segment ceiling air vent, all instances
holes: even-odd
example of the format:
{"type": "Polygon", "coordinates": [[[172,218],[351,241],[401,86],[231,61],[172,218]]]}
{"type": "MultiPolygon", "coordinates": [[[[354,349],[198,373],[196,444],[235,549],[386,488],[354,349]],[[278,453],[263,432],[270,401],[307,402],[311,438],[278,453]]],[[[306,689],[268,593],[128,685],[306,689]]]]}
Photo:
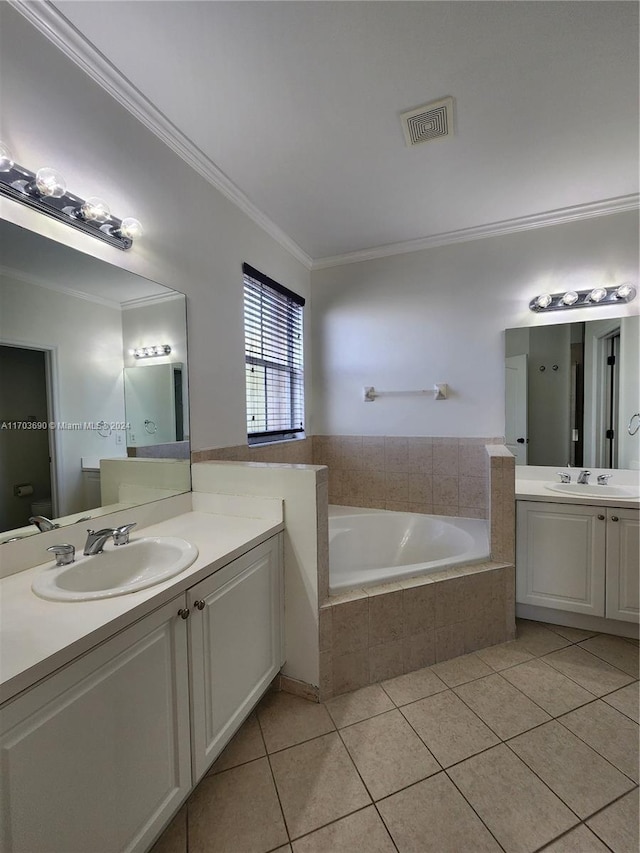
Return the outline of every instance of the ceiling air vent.
{"type": "Polygon", "coordinates": [[[448,97],[422,106],[401,114],[401,122],[407,146],[414,146],[434,139],[453,136],[453,97],[448,97]]]}

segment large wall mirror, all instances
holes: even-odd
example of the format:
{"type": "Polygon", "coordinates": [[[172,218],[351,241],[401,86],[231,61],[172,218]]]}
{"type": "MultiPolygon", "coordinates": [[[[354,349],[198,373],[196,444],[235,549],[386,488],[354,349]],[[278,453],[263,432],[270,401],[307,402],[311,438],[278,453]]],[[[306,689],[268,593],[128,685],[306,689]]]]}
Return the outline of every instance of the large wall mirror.
{"type": "Polygon", "coordinates": [[[517,464],[639,469],[640,463],[640,316],[621,317],[506,330],[505,343],[506,434],[508,446],[516,456],[517,464]]]}
{"type": "Polygon", "coordinates": [[[5,221],[0,221],[0,378],[0,541],[39,533],[39,527],[28,519],[41,516],[61,526],[190,490],[186,312],[184,295],[5,221]]]}

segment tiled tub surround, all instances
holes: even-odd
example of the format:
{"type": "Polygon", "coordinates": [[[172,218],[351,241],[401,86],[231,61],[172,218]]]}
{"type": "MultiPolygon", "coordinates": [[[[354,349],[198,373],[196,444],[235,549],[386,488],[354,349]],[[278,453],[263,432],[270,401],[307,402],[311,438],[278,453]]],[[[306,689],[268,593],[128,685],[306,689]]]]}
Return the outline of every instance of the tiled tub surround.
{"type": "Polygon", "coordinates": [[[510,564],[489,562],[445,570],[420,578],[353,591],[329,598],[320,610],[320,696],[322,701],[333,696],[394,677],[489,646],[511,640],[515,635],[514,566],[510,564]]]}

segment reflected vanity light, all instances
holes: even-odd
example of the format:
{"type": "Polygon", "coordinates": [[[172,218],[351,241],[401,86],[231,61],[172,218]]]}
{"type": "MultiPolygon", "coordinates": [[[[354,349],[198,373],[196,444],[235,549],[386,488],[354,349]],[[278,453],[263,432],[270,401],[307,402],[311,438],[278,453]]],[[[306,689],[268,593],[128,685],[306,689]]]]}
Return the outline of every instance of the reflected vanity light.
{"type": "Polygon", "coordinates": [[[120,220],[111,214],[108,204],[100,198],[92,197],[85,200],[67,191],[65,178],[56,170],[45,166],[35,173],[15,163],[8,147],[0,141],[0,194],[104,241],[123,250],[130,248],[134,240],[142,236],[142,226],[138,220],[130,217],[120,220]]]}
{"type": "Polygon", "coordinates": [[[571,291],[554,294],[544,293],[531,300],[528,307],[535,312],[539,312],[598,306],[632,302],[636,295],[636,288],[630,283],[625,283],[618,286],[610,287],[600,286],[589,290],[571,291]]]}
{"type": "Polygon", "coordinates": [[[163,356],[171,354],[171,347],[167,344],[163,345],[156,345],[138,348],[133,350],[133,354],[136,359],[163,356]]]}

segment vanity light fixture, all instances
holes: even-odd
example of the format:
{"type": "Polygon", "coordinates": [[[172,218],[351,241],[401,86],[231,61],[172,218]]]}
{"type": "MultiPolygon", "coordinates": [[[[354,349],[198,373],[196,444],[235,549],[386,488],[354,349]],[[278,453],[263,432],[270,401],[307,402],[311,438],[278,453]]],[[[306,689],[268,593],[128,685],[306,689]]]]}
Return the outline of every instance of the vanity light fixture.
{"type": "Polygon", "coordinates": [[[41,168],[35,173],[15,163],[8,147],[0,141],[0,194],[24,204],[29,207],[91,235],[123,250],[130,248],[134,240],[142,235],[142,226],[138,220],[130,217],[121,220],[112,215],[106,202],[96,196],[85,200],[67,191],[66,182],[58,171],[49,167],[41,168]]]}
{"type": "Polygon", "coordinates": [[[632,301],[636,295],[636,288],[630,283],[625,283],[618,286],[610,287],[597,287],[589,290],[571,291],[555,294],[544,293],[533,299],[529,304],[530,311],[538,312],[615,304],[622,302],[626,303],[632,301]]]}
{"type": "Polygon", "coordinates": [[[133,352],[135,359],[163,356],[171,354],[171,347],[166,344],[164,345],[157,345],[137,348],[133,352]]]}

